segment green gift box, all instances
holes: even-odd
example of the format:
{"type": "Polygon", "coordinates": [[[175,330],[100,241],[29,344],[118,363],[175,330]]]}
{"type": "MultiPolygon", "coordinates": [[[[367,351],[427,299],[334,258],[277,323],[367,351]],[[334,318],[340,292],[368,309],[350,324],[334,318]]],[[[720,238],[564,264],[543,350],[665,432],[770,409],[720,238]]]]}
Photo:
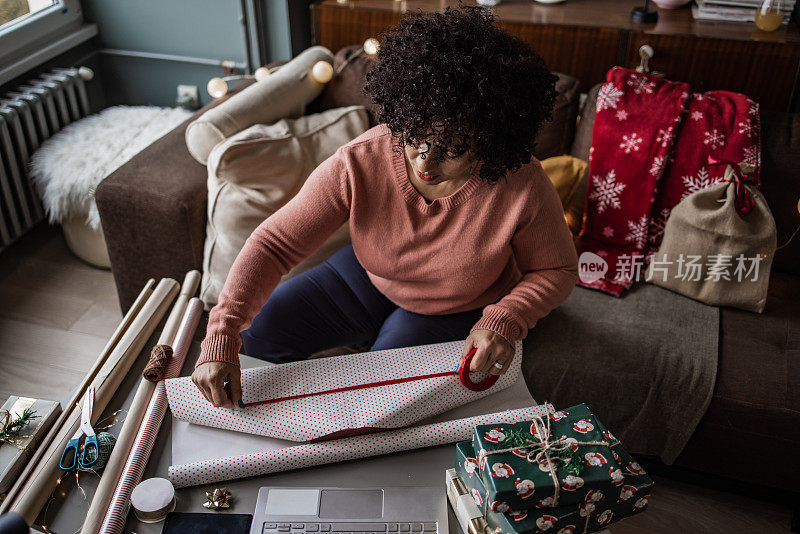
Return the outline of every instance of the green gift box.
{"type": "Polygon", "coordinates": [[[555,412],[546,417],[512,424],[480,425],[475,428],[472,444],[476,453],[474,466],[487,492],[489,500],[507,505],[513,510],[524,510],[534,508],[548,508],[585,502],[587,495],[600,491],[604,494],[619,492],[626,474],[636,475],[640,469],[627,454],[613,436],[591,412],[584,403],[568,409],[555,412]]]}
{"type": "MultiPolygon", "coordinates": [[[[491,500],[474,464],[475,458],[474,449],[469,441],[463,441],[456,444],[456,471],[495,534],[529,534],[545,532],[552,532],[558,534],[567,534],[597,531],[606,528],[611,524],[645,510],[648,504],[653,485],[652,479],[644,473],[626,475],[624,484],[609,493],[594,491],[587,493],[584,502],[550,508],[541,507],[524,510],[513,510],[506,503],[491,500]]],[[[626,452],[622,459],[633,461],[626,452]]]]}

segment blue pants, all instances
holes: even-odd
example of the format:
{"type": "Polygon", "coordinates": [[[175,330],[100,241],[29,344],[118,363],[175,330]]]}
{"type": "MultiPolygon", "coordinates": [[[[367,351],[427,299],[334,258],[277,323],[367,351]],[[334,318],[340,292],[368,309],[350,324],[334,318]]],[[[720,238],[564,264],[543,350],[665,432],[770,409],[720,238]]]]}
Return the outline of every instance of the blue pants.
{"type": "Polygon", "coordinates": [[[481,317],[482,309],[446,315],[424,315],[405,310],[397,306],[375,288],[355,256],[352,245],[347,245],[313,268],[278,284],[248,329],[241,333],[245,351],[250,356],[277,363],[302,360],[317,352],[331,348],[356,344],[371,344],[370,351],[459,340],[468,337],[470,329],[481,317]]]}

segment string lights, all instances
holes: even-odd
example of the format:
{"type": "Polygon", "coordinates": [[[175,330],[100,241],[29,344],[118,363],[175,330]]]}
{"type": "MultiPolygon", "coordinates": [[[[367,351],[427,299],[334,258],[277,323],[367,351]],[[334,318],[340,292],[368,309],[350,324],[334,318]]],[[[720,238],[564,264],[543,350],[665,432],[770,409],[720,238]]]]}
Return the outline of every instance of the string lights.
{"type": "MultiPolygon", "coordinates": [[[[340,73],[343,67],[356,57],[363,55],[370,57],[375,57],[379,50],[380,44],[376,38],[370,37],[363,43],[362,47],[351,52],[334,72],[333,66],[328,61],[319,61],[314,64],[310,72],[310,77],[320,84],[327,84],[335,75],[340,73]]],[[[254,79],[258,82],[264,80],[278,70],[280,66],[270,68],[263,66],[255,70],[254,75],[231,75],[211,78],[207,85],[208,94],[216,99],[224,97],[229,91],[228,82],[243,79],[254,79]]]]}

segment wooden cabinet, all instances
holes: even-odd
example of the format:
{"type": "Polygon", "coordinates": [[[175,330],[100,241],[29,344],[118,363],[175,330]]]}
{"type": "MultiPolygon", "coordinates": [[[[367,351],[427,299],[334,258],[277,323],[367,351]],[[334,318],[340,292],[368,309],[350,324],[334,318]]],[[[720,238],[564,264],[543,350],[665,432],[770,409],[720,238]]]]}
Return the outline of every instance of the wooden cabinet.
{"type": "MultiPolygon", "coordinates": [[[[772,33],[759,32],[752,23],[736,23],[695,21],[688,6],[675,10],[659,10],[659,23],[647,25],[632,23],[628,15],[633,7],[640,4],[639,0],[571,0],[555,5],[538,4],[532,0],[504,0],[494,11],[498,25],[530,44],[544,59],[552,70],[572,75],[581,81],[580,91],[586,92],[592,85],[604,81],[606,71],[616,64],[634,68],[639,64],[639,48],[646,43],[656,51],[649,67],[671,79],[687,81],[695,92],[722,89],[744,93],[760,103],[764,110],[788,111],[794,107],[797,73],[800,66],[800,33],[793,22],[772,33]]],[[[459,0],[323,0],[311,5],[313,43],[323,45],[335,52],[344,46],[361,43],[369,37],[378,37],[410,12],[420,10],[424,12],[443,11],[448,5],[456,8],[459,0]]]]}
{"type": "Polygon", "coordinates": [[[694,92],[722,89],[744,93],[760,103],[762,109],[785,111],[789,108],[798,67],[798,47],[783,44],[708,38],[689,36],[680,36],[634,33],[630,37],[625,66],[632,68],[639,64],[639,47],[646,44],[653,47],[655,54],[649,65],[652,69],[663,73],[669,79],[689,81],[694,92]]]}

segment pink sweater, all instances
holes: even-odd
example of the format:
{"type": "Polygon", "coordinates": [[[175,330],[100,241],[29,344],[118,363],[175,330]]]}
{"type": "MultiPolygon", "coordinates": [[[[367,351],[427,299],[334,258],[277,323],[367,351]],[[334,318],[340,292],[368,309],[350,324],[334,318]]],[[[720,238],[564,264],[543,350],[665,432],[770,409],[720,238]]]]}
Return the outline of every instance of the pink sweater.
{"type": "Polygon", "coordinates": [[[454,193],[429,203],[408,179],[403,153],[391,147],[397,141],[385,124],[379,124],[340,148],[313,171],[299,193],[266,220],[252,233],[232,266],[216,306],[212,309],[198,364],[215,361],[238,363],[239,333],[249,325],[285,273],[322,245],[330,235],[348,220],[355,255],[377,289],[395,304],[409,311],[429,315],[458,313],[483,307],[482,318],[471,328],[492,330],[513,343],[524,338],[537,321],[565,300],[577,281],[577,256],[557,192],[535,158],[492,186],[475,174],[454,193]]]}

